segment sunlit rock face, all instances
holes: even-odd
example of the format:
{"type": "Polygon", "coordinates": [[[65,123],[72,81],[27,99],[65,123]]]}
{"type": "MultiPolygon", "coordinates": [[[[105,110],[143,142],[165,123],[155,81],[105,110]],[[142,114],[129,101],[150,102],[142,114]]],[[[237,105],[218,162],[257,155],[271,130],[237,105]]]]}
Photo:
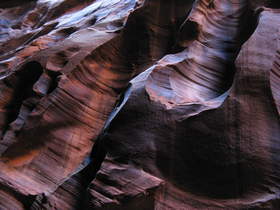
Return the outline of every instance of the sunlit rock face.
{"type": "Polygon", "coordinates": [[[280,125],[279,121],[280,105],[280,6],[278,1],[266,0],[253,1],[241,0],[112,0],[14,0],[0,2],[0,209],[112,209],[116,210],[147,209],[279,209],[280,176],[279,154],[280,142],[280,125]]]}

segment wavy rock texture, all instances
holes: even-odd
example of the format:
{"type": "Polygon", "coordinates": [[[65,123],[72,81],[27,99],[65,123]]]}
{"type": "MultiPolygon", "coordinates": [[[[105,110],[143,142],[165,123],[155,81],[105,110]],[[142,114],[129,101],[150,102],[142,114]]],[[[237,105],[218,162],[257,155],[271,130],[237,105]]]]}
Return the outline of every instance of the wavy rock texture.
{"type": "Polygon", "coordinates": [[[279,5],[276,1],[219,0],[174,0],[170,1],[160,0],[98,0],[92,1],[61,0],[13,1],[0,3],[0,89],[0,209],[75,209],[83,207],[89,209],[279,209],[279,164],[280,126],[279,122],[280,92],[279,5]],[[99,167],[83,169],[94,144],[99,135],[103,137],[101,144],[108,152],[110,159],[105,161],[95,180],[91,173],[99,167]],[[127,103],[103,136],[104,125],[112,118],[111,112],[122,98],[122,94],[132,81],[132,92],[127,103]]]}
{"type": "MultiPolygon", "coordinates": [[[[278,73],[279,16],[279,9],[262,8],[259,12],[256,30],[250,35],[251,30],[242,32],[242,25],[235,24],[248,20],[241,15],[239,20],[234,19],[245,6],[239,1],[215,1],[211,9],[229,8],[225,13],[219,12],[222,26],[216,25],[205,27],[205,30],[225,32],[232,31],[231,36],[222,36],[217,38],[216,33],[207,35],[209,45],[203,45],[204,50],[192,51],[191,47],[199,44],[197,38],[186,42],[187,49],[179,53],[166,56],[154,66],[132,81],[133,85],[132,95],[112,126],[106,140],[106,145],[112,156],[121,160],[131,160],[136,165],[140,165],[147,171],[167,181],[163,196],[158,200],[157,209],[180,209],[181,205],[185,209],[279,209],[279,166],[278,159],[280,134],[279,111],[279,77],[278,73]],[[217,82],[225,82],[224,78],[219,80],[215,73],[219,68],[221,76],[227,77],[230,70],[235,72],[233,81],[227,80],[228,84],[222,89],[215,89],[217,82]],[[242,45],[240,53],[238,49],[244,40],[234,38],[239,28],[241,34],[248,34],[249,39],[242,45]],[[176,94],[177,86],[182,91],[198,87],[197,90],[187,91],[185,96],[176,94]],[[205,98],[196,99],[189,95],[194,93],[195,97],[202,93],[207,93],[205,98]],[[226,62],[235,62],[235,68],[226,66],[226,62]],[[220,94],[210,94],[210,90],[221,90],[220,94]],[[227,44],[232,49],[228,52],[233,56],[225,54],[227,44]],[[182,72],[197,78],[192,80],[182,72]],[[229,7],[230,2],[239,5],[229,7]],[[188,68],[190,62],[196,64],[188,68]],[[232,26],[238,27],[235,29],[226,28],[232,26]],[[225,21],[228,13],[230,20],[225,21]],[[206,88],[207,82],[212,89],[206,88]],[[189,83],[197,82],[196,86],[189,83]],[[236,60],[233,54],[238,55],[236,60]]],[[[204,36],[203,25],[211,23],[211,19],[198,18],[196,11],[205,6],[205,1],[200,1],[195,9],[190,15],[189,20],[196,20],[199,24],[191,23],[191,26],[197,25],[201,28],[196,37],[204,36]]],[[[207,9],[201,9],[206,12],[203,16],[207,16],[207,9]]],[[[209,14],[215,13],[210,10],[209,14]]]]}
{"type": "MultiPolygon", "coordinates": [[[[132,71],[123,69],[119,83],[112,84],[118,75],[112,71],[112,64],[106,64],[110,58],[103,58],[102,56],[110,47],[114,47],[118,42],[111,41],[117,34],[112,32],[118,29],[125,20],[131,11],[133,11],[136,2],[130,1],[124,1],[106,2],[97,1],[75,13],[66,14],[60,17],[59,21],[55,23],[51,22],[51,25],[67,31],[71,26],[79,27],[76,21],[85,16],[91,20],[94,17],[101,27],[81,29],[70,37],[73,42],[81,40],[85,44],[89,42],[94,42],[98,46],[102,45],[97,51],[87,53],[87,54],[76,68],[66,76],[62,76],[60,81],[56,88],[49,94],[41,99],[32,110],[25,121],[21,114],[24,115],[24,110],[19,110],[19,116],[16,120],[24,121],[24,125],[16,131],[14,143],[8,146],[7,150],[3,152],[1,157],[4,162],[1,163],[1,178],[6,182],[11,183],[12,187],[25,194],[35,194],[52,191],[66,178],[74,172],[85,157],[90,151],[93,141],[100,132],[107,117],[113,107],[118,95],[117,91],[125,86],[132,71]],[[103,69],[105,72],[100,74],[107,82],[103,81],[107,86],[98,81],[103,79],[96,77],[96,73],[89,71],[93,69],[100,73],[103,69]],[[111,20],[115,13],[119,14],[115,20],[111,20]],[[119,26],[110,26],[115,22],[119,21],[119,26]],[[97,15],[93,12],[99,8],[97,15]],[[47,165],[54,165],[51,169],[47,165]],[[107,101],[107,103],[99,103],[103,101],[107,101]],[[107,42],[105,46],[101,44],[107,42]]],[[[53,60],[51,56],[46,63],[46,70],[59,70],[60,64],[67,65],[60,57],[53,60]]],[[[28,46],[14,58],[18,60],[22,59],[22,53],[27,52],[35,46],[28,46]]],[[[15,87],[13,95],[17,95],[16,89],[21,88],[21,84],[12,81],[9,85],[15,87]]],[[[28,87],[28,91],[32,93],[34,81],[22,85],[28,87]]],[[[4,141],[11,143],[9,132],[4,131],[4,141]]],[[[44,83],[39,78],[38,83],[49,91],[48,87],[48,82],[44,83]]],[[[21,101],[24,103],[31,98],[27,94],[21,101]]],[[[66,51],[59,51],[58,54],[65,58],[66,51]]],[[[39,37],[31,44],[35,45],[36,49],[40,49],[34,42],[38,42],[39,37]]],[[[9,104],[4,104],[4,108],[10,108],[9,104]]],[[[9,81],[10,77],[6,77],[3,82],[9,81]]],[[[78,50],[72,45],[72,52],[78,50]]],[[[38,67],[34,66],[34,71],[39,71],[38,67]]],[[[119,55],[116,49],[115,58],[119,55]]],[[[81,23],[84,28],[86,23],[81,23]]],[[[39,9],[41,2],[38,2],[39,9]]],[[[51,35],[56,38],[60,38],[54,35],[51,35]]],[[[22,82],[21,77],[18,82],[22,82]]],[[[11,110],[16,110],[12,106],[11,110]]],[[[14,103],[18,104],[19,100],[14,103]]],[[[49,25],[48,21],[45,25],[49,25]]],[[[70,46],[67,45],[69,51],[70,46]]],[[[21,125],[16,125],[17,128],[21,125]]]]}
{"type": "Polygon", "coordinates": [[[183,27],[196,27],[192,38],[195,40],[186,40],[192,43],[186,43],[187,49],[178,56],[175,57],[181,61],[170,58],[164,62],[163,67],[157,66],[148,80],[147,91],[153,100],[167,100],[160,102],[170,106],[180,104],[196,102],[203,102],[216,97],[225,92],[229,87],[232,81],[233,69],[232,64],[238,48],[240,44],[240,36],[242,28],[242,24],[246,23],[246,18],[245,13],[248,6],[247,1],[225,1],[210,1],[199,1],[190,14],[183,27]],[[167,90],[158,91],[159,88],[164,88],[167,90]],[[166,95],[159,95],[163,92],[166,95]]]}
{"type": "Polygon", "coordinates": [[[82,187],[85,177],[80,173],[74,176],[66,182],[53,194],[47,198],[46,197],[38,196],[37,200],[33,203],[31,209],[48,209],[52,208],[67,209],[75,209],[72,207],[87,209],[113,209],[118,210],[141,209],[146,210],[153,209],[155,205],[155,197],[159,196],[163,181],[143,171],[143,170],[132,167],[128,164],[121,164],[110,159],[106,159],[102,167],[97,175],[96,180],[89,185],[88,191],[85,192],[82,187]]]}
{"type": "Polygon", "coordinates": [[[191,6],[191,2],[171,2],[167,4],[162,1],[151,1],[147,2],[137,1],[42,1],[25,2],[23,6],[14,1],[10,3],[3,3],[1,13],[3,27],[1,53],[1,117],[1,151],[0,176],[1,184],[13,191],[26,195],[48,194],[52,192],[65,180],[78,170],[81,164],[89,153],[94,141],[101,131],[108,116],[114,107],[120,94],[134,75],[142,71],[144,67],[161,57],[170,49],[175,38],[175,34],[191,6]]]}

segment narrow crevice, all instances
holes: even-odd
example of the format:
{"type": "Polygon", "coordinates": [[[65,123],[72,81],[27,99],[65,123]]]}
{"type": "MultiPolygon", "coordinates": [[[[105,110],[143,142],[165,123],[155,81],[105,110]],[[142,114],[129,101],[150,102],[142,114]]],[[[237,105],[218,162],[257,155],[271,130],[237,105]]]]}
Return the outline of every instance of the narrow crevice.
{"type": "Polygon", "coordinates": [[[5,108],[7,111],[4,124],[5,125],[3,129],[3,135],[7,130],[8,128],[10,123],[14,121],[17,117],[19,113],[21,107],[24,101],[29,98],[36,95],[36,94],[33,90],[33,86],[39,78],[42,73],[43,73],[43,69],[41,65],[37,62],[30,62],[25,65],[17,72],[13,75],[9,77],[4,80],[6,85],[12,87],[13,89],[11,100],[8,103],[5,108]]]}
{"type": "Polygon", "coordinates": [[[60,79],[61,74],[62,75],[60,72],[50,71],[46,71],[47,74],[49,74],[47,75],[51,77],[51,83],[48,90],[47,94],[49,94],[53,92],[57,87],[60,79]]]}
{"type": "MultiPolygon", "coordinates": [[[[258,23],[258,19],[260,14],[263,10],[263,8],[260,8],[255,11],[248,8],[247,12],[243,15],[242,20],[247,20],[245,21],[241,21],[241,29],[238,42],[240,47],[250,38],[255,31],[257,27],[258,23]]],[[[237,52],[236,56],[237,56],[240,50],[240,48],[237,52]]]]}
{"type": "Polygon", "coordinates": [[[107,151],[106,146],[104,140],[107,136],[108,129],[110,128],[110,125],[114,118],[116,117],[127,101],[131,92],[131,85],[128,85],[126,89],[120,94],[118,102],[116,104],[115,108],[112,112],[104,126],[103,130],[95,142],[90,155],[89,156],[87,160],[87,166],[83,169],[77,174],[80,179],[80,182],[82,186],[83,190],[80,194],[81,197],[77,200],[79,201],[76,206],[78,210],[78,207],[83,206],[87,203],[87,192],[88,188],[93,180],[96,178],[97,174],[100,169],[102,164],[104,161],[107,154],[107,151]]]}
{"type": "Polygon", "coordinates": [[[191,42],[198,38],[200,29],[199,28],[199,24],[193,21],[189,20],[187,20],[182,26],[180,29],[178,36],[178,43],[181,47],[185,47],[191,42]]]}

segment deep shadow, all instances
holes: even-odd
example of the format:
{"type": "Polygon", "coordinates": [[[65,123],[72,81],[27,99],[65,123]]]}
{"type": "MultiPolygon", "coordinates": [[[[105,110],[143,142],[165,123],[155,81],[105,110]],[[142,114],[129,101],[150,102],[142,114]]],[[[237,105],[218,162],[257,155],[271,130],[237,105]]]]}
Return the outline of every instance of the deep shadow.
{"type": "Polygon", "coordinates": [[[31,2],[35,2],[38,0],[9,0],[7,1],[1,1],[0,4],[0,8],[9,8],[13,7],[20,6],[23,4],[31,2]]]}
{"type": "Polygon", "coordinates": [[[23,205],[25,209],[30,209],[31,204],[34,202],[36,196],[35,195],[31,195],[27,196],[15,191],[9,187],[4,185],[0,184],[0,189],[5,192],[9,194],[19,201],[23,205]]]}
{"type": "Polygon", "coordinates": [[[35,96],[36,94],[33,90],[33,86],[39,78],[42,73],[43,73],[43,69],[40,63],[34,61],[26,64],[19,70],[14,74],[9,77],[4,79],[4,83],[9,87],[10,87],[14,90],[13,91],[11,99],[5,108],[7,109],[7,111],[5,119],[5,126],[3,130],[5,132],[7,129],[10,123],[14,121],[17,117],[19,113],[19,111],[24,100],[31,97],[35,96]]]}
{"type": "Polygon", "coordinates": [[[48,90],[47,94],[49,94],[53,92],[57,87],[60,80],[60,76],[63,75],[59,72],[53,71],[46,71],[47,74],[49,74],[47,75],[51,77],[51,83],[48,90]]]}
{"type": "MultiPolygon", "coordinates": [[[[147,95],[144,90],[140,90],[128,100],[128,104],[120,113],[113,122],[107,136],[104,140],[110,156],[125,161],[130,161],[141,167],[146,171],[154,175],[159,176],[173,184],[184,191],[197,195],[221,199],[240,198],[257,189],[261,189],[265,181],[265,175],[262,169],[263,161],[249,158],[241,159],[244,154],[240,149],[240,140],[236,135],[236,142],[232,142],[232,147],[226,146],[229,141],[226,134],[229,130],[229,125],[226,125],[222,119],[226,117],[222,107],[218,110],[207,111],[201,114],[182,121],[175,120],[176,117],[180,117],[186,110],[182,110],[177,112],[167,111],[160,104],[150,103],[147,95]],[[161,172],[159,173],[155,170],[155,167],[161,172]],[[136,97],[142,98],[141,100],[134,98],[136,97]]],[[[237,129],[241,125],[236,122],[237,129]]],[[[190,106],[190,110],[196,108],[190,106]]],[[[238,110],[234,110],[238,114],[238,110]]]]}
{"type": "Polygon", "coordinates": [[[280,8],[280,1],[278,0],[269,0],[267,4],[267,7],[271,8],[278,9],[280,8]]]}
{"type": "Polygon", "coordinates": [[[179,52],[179,51],[184,49],[188,44],[196,39],[199,35],[199,27],[198,23],[195,22],[190,20],[186,20],[181,27],[179,32],[178,35],[177,41],[177,45],[175,48],[174,52],[179,52]]]}

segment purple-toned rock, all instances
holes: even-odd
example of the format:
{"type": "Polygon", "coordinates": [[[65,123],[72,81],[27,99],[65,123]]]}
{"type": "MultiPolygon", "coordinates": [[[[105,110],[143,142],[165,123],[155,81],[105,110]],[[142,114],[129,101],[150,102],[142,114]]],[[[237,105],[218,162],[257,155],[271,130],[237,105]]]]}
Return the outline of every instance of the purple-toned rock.
{"type": "Polygon", "coordinates": [[[172,0],[86,0],[12,0],[0,3],[0,209],[86,209],[119,210],[142,209],[280,209],[280,173],[279,156],[280,140],[280,43],[280,6],[277,1],[259,0],[172,0]],[[99,171],[99,165],[107,155],[99,171]]]}

